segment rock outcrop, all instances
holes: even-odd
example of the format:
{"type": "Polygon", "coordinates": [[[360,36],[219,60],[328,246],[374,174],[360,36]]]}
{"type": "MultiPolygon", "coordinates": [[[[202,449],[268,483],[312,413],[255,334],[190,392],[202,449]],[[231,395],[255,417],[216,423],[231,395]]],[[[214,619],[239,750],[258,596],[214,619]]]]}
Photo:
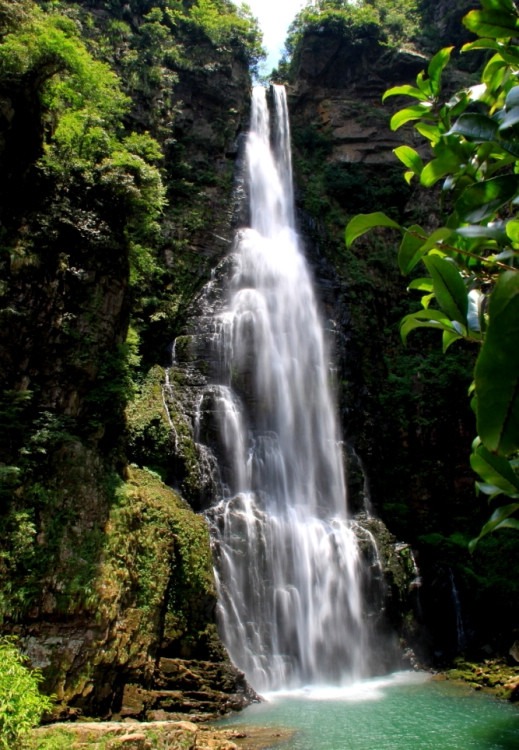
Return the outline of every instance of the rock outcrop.
{"type": "Polygon", "coordinates": [[[150,131],[162,149],[161,171],[169,200],[152,235],[136,241],[127,222],[132,207],[123,197],[135,174],[110,181],[97,164],[86,169],[81,159],[67,172],[46,168],[39,160],[54,129],[42,93],[47,75],[67,74],[67,63],[33,70],[35,77],[3,74],[0,83],[0,179],[2,238],[0,305],[0,411],[3,431],[0,448],[2,549],[0,555],[0,607],[4,632],[16,635],[33,666],[42,669],[45,690],[56,694],[62,715],[146,717],[147,713],[216,713],[243,706],[254,697],[224,651],[214,624],[215,592],[206,523],[151,470],[127,466],[129,460],[158,471],[171,483],[175,468],[171,463],[171,433],[163,408],[161,385],[150,366],[158,367],[191,298],[229,243],[234,169],[239,134],[246,119],[249,91],[248,54],[242,44],[219,45],[188,21],[177,35],[160,10],[150,22],[147,3],[111,4],[91,0],[63,5],[61,23],[66,30],[81,29],[85,45],[119,72],[132,100],[124,125],[128,133],[150,131]],[[135,255],[142,241],[152,244],[153,261],[135,284],[135,255]],[[164,61],[145,33],[161,35],[171,55],[164,61]]]}

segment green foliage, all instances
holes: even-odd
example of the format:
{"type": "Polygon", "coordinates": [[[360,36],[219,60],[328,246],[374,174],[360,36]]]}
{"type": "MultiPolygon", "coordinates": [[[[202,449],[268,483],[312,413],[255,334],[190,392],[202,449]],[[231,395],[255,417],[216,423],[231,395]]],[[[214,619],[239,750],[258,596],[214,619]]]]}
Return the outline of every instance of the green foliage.
{"type": "MultiPolygon", "coordinates": [[[[418,179],[424,187],[431,187],[443,178],[442,204],[444,224],[430,234],[417,225],[405,228],[380,212],[354,217],[346,228],[346,245],[371,228],[383,226],[396,229],[403,235],[398,254],[400,270],[407,275],[422,261],[430,276],[413,280],[408,287],[423,292],[422,309],[405,316],[400,324],[403,341],[416,327],[441,330],[444,350],[460,338],[481,347],[475,369],[475,407],[479,437],[475,443],[472,465],[484,480],[477,487],[492,499],[501,494],[515,496],[510,479],[516,472],[516,453],[519,448],[519,403],[517,399],[519,364],[515,339],[518,326],[519,244],[515,207],[519,200],[519,77],[517,71],[519,49],[513,41],[519,27],[519,14],[510,0],[483,0],[483,11],[472,11],[463,19],[466,26],[481,38],[464,46],[463,51],[486,49],[493,53],[482,71],[479,84],[457,92],[444,102],[440,77],[451,56],[451,47],[439,51],[416,79],[416,86],[398,86],[387,91],[383,97],[407,95],[419,102],[392,115],[391,126],[394,130],[410,122],[429,143],[433,158],[426,165],[417,151],[406,145],[394,151],[407,169],[406,181],[418,179]]],[[[519,527],[515,514],[519,505],[514,502],[496,509],[480,536],[500,527],[519,527]]]]}
{"type": "Polygon", "coordinates": [[[67,182],[81,178],[85,186],[100,185],[105,190],[105,203],[117,206],[124,221],[134,282],[155,270],[154,247],[157,242],[158,229],[157,220],[164,207],[165,195],[157,162],[163,157],[158,143],[147,133],[125,135],[123,119],[129,111],[130,99],[123,93],[119,79],[106,63],[94,58],[79,37],[78,24],[53,9],[45,12],[33,5],[4,38],[0,47],[0,80],[14,82],[34,79],[42,110],[46,134],[41,169],[55,180],[67,182]]]}
{"type": "Polygon", "coordinates": [[[12,639],[2,638],[0,642],[0,747],[4,750],[16,750],[22,747],[23,740],[32,727],[39,723],[44,712],[50,711],[52,707],[52,699],[39,693],[38,686],[42,679],[41,674],[36,670],[31,671],[24,665],[24,660],[12,639]]]}
{"type": "MultiPolygon", "coordinates": [[[[207,525],[204,519],[183,504],[179,497],[152,472],[131,467],[129,481],[118,486],[107,526],[104,561],[99,572],[99,581],[104,581],[101,608],[111,614],[119,599],[129,602],[140,610],[158,617],[166,600],[168,606],[166,617],[167,638],[194,637],[207,626],[207,615],[203,603],[214,596],[214,583],[207,525]]],[[[149,629],[149,621],[143,620],[143,627],[149,629]]]]}
{"type": "Polygon", "coordinates": [[[342,36],[353,45],[360,45],[363,39],[369,38],[392,47],[397,47],[408,43],[417,34],[419,26],[418,0],[362,0],[356,3],[349,0],[316,0],[308,3],[296,16],[290,27],[286,43],[285,55],[278,72],[287,70],[287,60],[292,59],[290,69],[294,73],[304,35],[312,33],[320,34],[329,33],[342,36]]]}
{"type": "Polygon", "coordinates": [[[251,57],[252,62],[256,63],[263,53],[259,40],[258,26],[256,21],[252,16],[249,8],[244,4],[238,9],[227,0],[199,0],[192,4],[189,11],[188,19],[201,29],[215,46],[237,43],[243,44],[251,57]]]}
{"type": "Polygon", "coordinates": [[[31,0],[0,0],[0,35],[23,22],[27,17],[31,8],[32,2],[31,0]]]}

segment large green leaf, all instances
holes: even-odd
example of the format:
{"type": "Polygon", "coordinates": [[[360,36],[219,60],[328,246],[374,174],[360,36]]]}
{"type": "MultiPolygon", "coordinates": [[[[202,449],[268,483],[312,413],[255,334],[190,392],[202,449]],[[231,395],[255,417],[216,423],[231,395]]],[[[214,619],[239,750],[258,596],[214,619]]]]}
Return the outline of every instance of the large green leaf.
{"type": "Polygon", "coordinates": [[[459,162],[454,154],[434,159],[425,166],[420,176],[420,183],[426,187],[430,187],[443,177],[457,170],[459,162]]]}
{"type": "Polygon", "coordinates": [[[415,290],[422,291],[430,293],[433,292],[433,283],[431,278],[427,277],[413,279],[408,286],[408,290],[415,290]]]}
{"type": "Polygon", "coordinates": [[[510,220],[506,225],[506,235],[511,241],[515,243],[519,243],[519,220],[510,220]]]}
{"type": "Polygon", "coordinates": [[[355,239],[375,227],[390,227],[402,230],[401,226],[382,212],[375,212],[368,214],[360,214],[353,217],[348,224],[345,231],[345,236],[346,246],[349,247],[355,239]]]}
{"type": "Polygon", "coordinates": [[[498,126],[496,122],[486,115],[474,113],[466,113],[461,115],[451,128],[446,135],[450,135],[454,134],[461,135],[471,141],[478,142],[493,141],[497,136],[497,132],[498,126]]]}
{"type": "Polygon", "coordinates": [[[464,190],[456,202],[456,210],[462,222],[476,223],[492,216],[496,210],[515,197],[519,190],[519,175],[503,175],[471,185],[464,190]]]}
{"type": "Polygon", "coordinates": [[[382,97],[382,101],[391,96],[400,95],[407,95],[418,99],[422,101],[428,101],[428,96],[424,92],[419,89],[409,85],[400,85],[386,90],[382,97]]]}
{"type": "Polygon", "coordinates": [[[472,10],[463,19],[463,24],[471,31],[481,37],[487,37],[499,39],[515,37],[517,35],[519,28],[517,21],[517,17],[511,14],[497,10],[472,10]]]}
{"type": "Polygon", "coordinates": [[[396,130],[408,122],[419,119],[429,113],[429,107],[424,104],[412,106],[398,111],[393,115],[390,121],[390,126],[391,130],[396,130]]]}
{"type": "Polygon", "coordinates": [[[415,174],[419,175],[423,168],[423,163],[422,159],[415,149],[405,145],[393,149],[393,150],[398,159],[415,174]]]}
{"type": "Polygon", "coordinates": [[[462,52],[471,51],[475,49],[489,49],[498,50],[499,46],[497,41],[493,39],[479,39],[469,43],[464,44],[461,49],[462,52]]]}
{"type": "Polygon", "coordinates": [[[423,309],[407,315],[401,321],[400,332],[403,343],[405,344],[409,333],[416,328],[432,328],[436,330],[459,334],[453,323],[443,311],[430,309],[423,309]]]}
{"type": "Polygon", "coordinates": [[[504,456],[519,448],[519,272],[510,271],[501,275],[490,297],[489,314],[489,322],[485,340],[475,366],[475,376],[477,399],[477,420],[478,432],[484,445],[489,450],[504,456]]]}
{"type": "Polygon", "coordinates": [[[501,10],[506,12],[508,11],[513,13],[515,12],[515,8],[512,0],[481,0],[481,4],[484,9],[491,10],[501,10]]]}
{"type": "Polygon", "coordinates": [[[424,258],[424,262],[433,280],[434,291],[438,304],[450,319],[466,325],[467,321],[468,295],[465,284],[455,264],[437,255],[429,255],[424,258]]]}
{"type": "Polygon", "coordinates": [[[443,70],[449,61],[452,51],[455,47],[451,46],[440,50],[434,55],[429,64],[427,72],[431,81],[434,93],[438,93],[441,74],[443,70]]]}
{"type": "Polygon", "coordinates": [[[503,492],[511,497],[519,497],[519,477],[515,472],[510,463],[506,458],[497,455],[490,452],[484,445],[480,444],[471,455],[470,460],[472,469],[482,478],[484,482],[503,492]]]}

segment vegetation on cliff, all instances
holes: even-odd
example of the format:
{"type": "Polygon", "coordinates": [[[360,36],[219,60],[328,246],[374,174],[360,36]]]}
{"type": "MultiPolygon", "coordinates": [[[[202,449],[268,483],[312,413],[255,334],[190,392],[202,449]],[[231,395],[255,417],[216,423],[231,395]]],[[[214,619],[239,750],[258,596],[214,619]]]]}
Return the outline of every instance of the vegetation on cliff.
{"type": "MultiPolygon", "coordinates": [[[[4,630],[19,633],[21,646],[44,672],[44,687],[79,709],[109,715],[122,700],[125,683],[150,686],[159,654],[226,661],[213,627],[214,593],[206,527],[154,473],[127,468],[128,459],[162,471],[168,460],[166,428],[156,417],[164,406],[147,374],[150,364],[161,364],[191,296],[227,243],[213,239],[212,231],[227,236],[230,214],[221,207],[228,205],[237,136],[246,113],[249,70],[261,52],[256,24],[248,12],[224,0],[133,2],[32,2],[28,0],[0,0],[0,268],[0,349],[3,365],[0,375],[0,462],[1,484],[0,616],[4,630]],[[156,415],[145,413],[151,398],[156,415]]],[[[234,677],[229,673],[225,690],[232,687],[234,677]]]]}
{"type": "Polygon", "coordinates": [[[287,79],[294,82],[302,49],[304,45],[303,38],[310,35],[325,36],[335,35],[346,39],[352,47],[362,47],[367,40],[386,45],[391,48],[412,44],[419,31],[420,25],[419,0],[364,0],[358,4],[345,0],[319,0],[307,4],[296,16],[290,27],[286,41],[284,55],[279,67],[274,73],[274,77],[287,79]]]}

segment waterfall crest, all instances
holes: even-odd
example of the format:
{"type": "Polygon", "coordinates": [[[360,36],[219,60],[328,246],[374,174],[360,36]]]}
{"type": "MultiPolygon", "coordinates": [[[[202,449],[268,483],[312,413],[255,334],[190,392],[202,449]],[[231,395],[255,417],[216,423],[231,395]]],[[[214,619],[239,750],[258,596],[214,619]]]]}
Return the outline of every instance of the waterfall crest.
{"type": "Polygon", "coordinates": [[[341,446],[330,387],[327,352],[310,276],[295,230],[289,128],[284,87],[273,86],[271,116],[264,87],[253,90],[251,125],[246,148],[251,226],[239,231],[235,243],[235,270],[231,280],[226,308],[216,316],[213,342],[220,364],[220,381],[212,385],[212,407],[220,435],[222,461],[227,468],[222,500],[207,513],[212,532],[219,601],[220,632],[232,659],[257,691],[315,683],[341,683],[364,675],[365,636],[362,618],[360,558],[355,536],[348,521],[341,446]]]}

